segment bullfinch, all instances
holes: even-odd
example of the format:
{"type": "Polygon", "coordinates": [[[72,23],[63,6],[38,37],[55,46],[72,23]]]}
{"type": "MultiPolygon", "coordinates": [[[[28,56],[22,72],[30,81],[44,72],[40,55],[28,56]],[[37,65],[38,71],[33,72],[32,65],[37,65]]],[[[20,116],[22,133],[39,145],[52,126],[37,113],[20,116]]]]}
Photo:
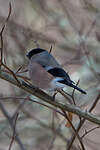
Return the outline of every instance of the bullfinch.
{"type": "Polygon", "coordinates": [[[68,74],[61,66],[52,55],[52,54],[47,51],[47,50],[39,48],[37,48],[30,50],[26,55],[29,59],[28,69],[30,78],[33,84],[33,85],[37,87],[45,90],[54,91],[58,89],[63,89],[65,87],[69,86],[79,91],[84,94],[86,94],[86,92],[75,85],[75,84],[70,78],[68,74]]]}

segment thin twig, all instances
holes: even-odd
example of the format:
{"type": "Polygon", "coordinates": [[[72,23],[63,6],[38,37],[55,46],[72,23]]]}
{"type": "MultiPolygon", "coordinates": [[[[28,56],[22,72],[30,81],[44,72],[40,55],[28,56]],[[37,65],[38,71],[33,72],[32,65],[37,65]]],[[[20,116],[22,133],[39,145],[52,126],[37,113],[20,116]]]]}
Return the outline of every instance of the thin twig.
{"type": "Polygon", "coordinates": [[[1,49],[1,55],[0,66],[4,66],[7,70],[9,70],[18,83],[20,84],[20,83],[13,71],[9,68],[3,63],[3,34],[6,24],[8,21],[10,17],[12,9],[11,4],[10,2],[9,5],[9,12],[4,24],[2,28],[0,33],[1,41],[1,46],[0,51],[1,49]]]}
{"type": "Polygon", "coordinates": [[[3,35],[2,34],[3,32],[1,30],[1,37],[0,35],[1,41],[1,45],[0,52],[1,50],[0,56],[1,54],[0,63],[0,67],[1,67],[3,60],[3,35]]]}
{"type": "MultiPolygon", "coordinates": [[[[89,110],[89,112],[92,112],[93,108],[94,109],[100,98],[100,92],[97,97],[93,103],[89,110]]],[[[69,143],[67,148],[69,148],[66,150],[70,150],[76,137],[76,135],[74,134],[71,139],[69,143]]],[[[79,125],[78,123],[77,131],[78,133],[84,123],[86,119],[84,118],[85,119],[81,119],[79,125]]]]}
{"type": "Polygon", "coordinates": [[[19,72],[23,67],[24,66],[20,66],[15,73],[15,74],[19,73],[19,72]]]}
{"type": "Polygon", "coordinates": [[[11,3],[9,3],[9,10],[8,15],[2,28],[0,32],[1,42],[1,48],[0,49],[1,53],[0,56],[1,54],[0,66],[2,65],[3,59],[3,34],[6,24],[8,21],[10,17],[12,10],[11,3]]]}
{"type": "Polygon", "coordinates": [[[88,134],[98,128],[100,128],[100,126],[97,126],[87,131],[85,129],[85,133],[81,136],[81,140],[82,139],[88,134]]]}
{"type": "Polygon", "coordinates": [[[9,12],[5,22],[5,25],[7,23],[11,15],[12,9],[11,2],[9,2],[9,12]]]}
{"type": "Polygon", "coordinates": [[[16,73],[15,71],[15,74],[18,74],[21,73],[19,74],[23,73],[28,72],[28,69],[26,69],[24,70],[16,73]]]}
{"type": "Polygon", "coordinates": [[[64,110],[61,111],[65,114],[65,118],[67,119],[71,126],[73,130],[79,141],[81,145],[82,149],[83,150],[85,150],[83,143],[77,131],[74,127],[72,123],[64,110]]]}
{"type": "Polygon", "coordinates": [[[52,142],[51,140],[49,147],[48,145],[48,150],[52,150],[53,148],[53,147],[57,134],[60,130],[61,126],[64,122],[64,119],[59,125],[56,130],[55,128],[53,131],[53,135],[52,142]]]}
{"type": "MultiPolygon", "coordinates": [[[[27,80],[31,81],[30,80],[30,78],[26,76],[20,75],[15,73],[16,76],[22,79],[23,79],[29,83],[27,80]]],[[[6,69],[2,69],[0,70],[9,74],[11,74],[11,72],[10,72],[6,69]]],[[[19,72],[22,73],[24,72],[19,72]]]]}
{"type": "MultiPolygon", "coordinates": [[[[28,97],[26,98],[19,97],[15,97],[11,96],[12,97],[0,97],[0,100],[6,100],[10,99],[21,100],[28,101],[28,100],[35,103],[39,104],[48,108],[58,113],[64,117],[64,114],[60,111],[59,111],[56,109],[50,106],[45,104],[38,101],[36,101],[28,97]]],[[[20,105],[19,107],[21,107],[20,105]]],[[[13,117],[12,116],[12,118],[13,118],[13,117]]]]}
{"type": "Polygon", "coordinates": [[[100,13],[98,13],[90,26],[90,27],[87,32],[85,36],[85,42],[88,37],[89,37],[91,32],[96,24],[97,20],[98,18],[99,20],[100,14],[100,13]]]}
{"type": "Polygon", "coordinates": [[[14,126],[13,135],[9,146],[8,150],[11,150],[12,145],[15,139],[16,134],[15,130],[16,132],[16,124],[18,117],[19,113],[17,113],[15,117],[14,126]]]}
{"type": "Polygon", "coordinates": [[[26,150],[21,141],[19,137],[18,136],[16,129],[14,129],[14,124],[11,118],[5,109],[2,103],[0,101],[0,108],[4,115],[7,119],[8,120],[10,125],[13,130],[14,133],[15,131],[15,136],[16,134],[15,139],[16,141],[20,147],[21,150],[26,150]]]}
{"type": "MultiPolygon", "coordinates": [[[[19,111],[21,108],[22,110],[22,108],[26,101],[26,99],[24,99],[19,105],[11,118],[13,120],[19,111]]],[[[15,97],[15,99],[16,99],[16,98],[15,97]]]]}
{"type": "MultiPolygon", "coordinates": [[[[71,95],[73,102],[73,104],[76,105],[74,97],[75,89],[73,89],[72,96],[71,95]]],[[[77,87],[80,81],[79,79],[76,85],[77,87]]]]}
{"type": "Polygon", "coordinates": [[[51,142],[47,150],[52,150],[53,148],[54,143],[56,139],[56,134],[54,134],[51,142]]]}
{"type": "Polygon", "coordinates": [[[52,44],[49,51],[50,54],[52,51],[52,44]]]}
{"type": "Polygon", "coordinates": [[[2,66],[4,66],[13,76],[20,86],[21,86],[21,84],[19,80],[17,78],[14,72],[8,67],[4,64],[2,62],[2,66]]]}
{"type": "Polygon", "coordinates": [[[70,95],[67,96],[65,91],[58,89],[56,90],[63,96],[64,96],[69,103],[72,104],[72,102],[70,98],[68,96],[70,95]]]}

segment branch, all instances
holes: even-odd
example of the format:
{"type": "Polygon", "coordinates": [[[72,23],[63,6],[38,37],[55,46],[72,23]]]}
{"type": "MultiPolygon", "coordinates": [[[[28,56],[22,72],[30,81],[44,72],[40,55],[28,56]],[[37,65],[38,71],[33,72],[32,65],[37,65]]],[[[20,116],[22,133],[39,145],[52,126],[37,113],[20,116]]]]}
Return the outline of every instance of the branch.
{"type": "Polygon", "coordinates": [[[82,150],[85,150],[82,140],[79,135],[72,123],[67,115],[65,111],[62,110],[65,115],[65,117],[71,125],[72,128],[80,143],[82,148],[82,150]]]}
{"type": "Polygon", "coordinates": [[[100,128],[100,126],[97,126],[87,131],[86,129],[85,132],[81,137],[82,140],[87,134],[88,134],[98,128],[100,128]]]}
{"type": "MultiPolygon", "coordinates": [[[[89,110],[89,112],[92,112],[93,108],[94,109],[100,98],[100,92],[97,97],[93,103],[89,110]]],[[[74,134],[69,143],[67,148],[69,149],[67,150],[70,150],[74,141],[76,137],[76,134],[74,134]]],[[[78,133],[84,123],[85,122],[85,118],[83,119],[82,119],[78,125],[77,130],[78,133]]]]}
{"type": "Polygon", "coordinates": [[[1,50],[0,55],[1,55],[0,62],[0,67],[2,65],[3,59],[3,34],[6,24],[8,21],[10,17],[12,9],[11,4],[10,2],[9,5],[9,10],[8,15],[2,28],[0,32],[0,36],[1,40],[0,38],[1,44],[0,52],[1,50]]]}
{"type": "Polygon", "coordinates": [[[15,132],[16,137],[15,135],[15,139],[19,146],[21,150],[26,150],[19,137],[16,129],[14,125],[13,121],[5,109],[2,103],[0,101],[0,108],[5,117],[7,118],[11,127],[13,131],[14,134],[15,132]]]}
{"type": "Polygon", "coordinates": [[[86,112],[85,110],[85,112],[80,109],[80,108],[73,105],[67,104],[65,105],[57,102],[57,100],[55,101],[53,101],[53,98],[41,90],[33,86],[29,85],[25,82],[21,80],[19,80],[20,82],[20,86],[18,83],[15,79],[15,78],[8,74],[4,72],[0,71],[0,78],[1,78],[11,83],[20,88],[33,95],[39,98],[45,102],[46,102],[65,111],[71,112],[74,113],[80,117],[82,117],[87,120],[99,125],[100,125],[100,117],[94,115],[89,112],[86,112]]]}
{"type": "Polygon", "coordinates": [[[8,150],[11,150],[12,145],[15,139],[16,133],[16,129],[15,131],[16,127],[16,123],[18,118],[19,113],[18,115],[18,111],[15,117],[14,126],[13,135],[10,143],[9,148],[8,150]]]}

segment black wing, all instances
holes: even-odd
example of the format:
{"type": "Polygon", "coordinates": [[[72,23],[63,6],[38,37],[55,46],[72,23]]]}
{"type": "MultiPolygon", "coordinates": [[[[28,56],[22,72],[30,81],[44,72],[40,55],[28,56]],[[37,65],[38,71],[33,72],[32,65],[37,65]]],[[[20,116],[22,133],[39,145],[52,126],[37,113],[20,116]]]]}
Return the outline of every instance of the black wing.
{"type": "Polygon", "coordinates": [[[72,84],[75,83],[70,79],[69,75],[62,68],[53,68],[48,70],[49,73],[52,74],[54,77],[60,77],[63,78],[57,82],[70,86],[70,87],[72,87],[77,90],[80,91],[81,93],[86,94],[86,92],[84,90],[80,89],[80,88],[72,84]],[[62,80],[63,79],[63,80],[62,80]]]}
{"type": "Polygon", "coordinates": [[[63,79],[71,81],[72,84],[73,80],[72,82],[68,74],[61,68],[54,67],[54,68],[48,70],[49,73],[51,74],[55,77],[62,77],[63,79]]]}

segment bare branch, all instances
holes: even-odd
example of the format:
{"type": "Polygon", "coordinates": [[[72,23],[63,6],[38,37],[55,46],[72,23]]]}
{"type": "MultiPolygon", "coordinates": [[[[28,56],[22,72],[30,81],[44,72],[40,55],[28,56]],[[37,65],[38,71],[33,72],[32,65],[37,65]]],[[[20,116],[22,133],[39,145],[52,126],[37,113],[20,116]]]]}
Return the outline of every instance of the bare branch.
{"type": "Polygon", "coordinates": [[[68,104],[64,105],[60,103],[57,102],[57,100],[53,101],[53,98],[41,90],[37,88],[32,85],[29,85],[25,82],[21,80],[19,80],[21,85],[21,87],[18,83],[13,77],[6,73],[1,71],[0,74],[0,78],[1,78],[11,83],[20,88],[33,95],[39,98],[45,102],[46,102],[54,106],[60,108],[58,109],[63,109],[64,111],[68,111],[76,114],[81,117],[85,118],[85,119],[90,121],[96,124],[100,125],[100,117],[98,117],[88,112],[85,112],[83,111],[78,107],[71,105],[68,104]]]}
{"type": "Polygon", "coordinates": [[[73,130],[79,141],[81,145],[82,149],[83,150],[85,150],[83,143],[77,131],[74,127],[72,123],[64,110],[61,111],[65,114],[65,118],[67,119],[71,126],[73,130]]]}
{"type": "Polygon", "coordinates": [[[16,134],[15,139],[16,141],[19,145],[21,150],[26,150],[23,145],[19,137],[18,136],[16,129],[14,129],[14,124],[11,118],[5,109],[2,103],[0,101],[0,108],[4,115],[7,119],[8,120],[10,125],[13,130],[14,133],[15,131],[15,136],[16,134]]]}
{"type": "Polygon", "coordinates": [[[68,97],[69,95],[67,97],[67,93],[65,91],[58,89],[56,90],[63,96],[64,96],[67,101],[71,104],[72,104],[72,102],[70,98],[68,97]]]}
{"type": "Polygon", "coordinates": [[[2,62],[2,66],[4,66],[13,76],[20,86],[21,86],[20,82],[17,78],[15,73],[8,67],[4,64],[2,62]]]}
{"type": "Polygon", "coordinates": [[[88,134],[98,128],[100,128],[100,126],[97,126],[87,131],[85,129],[85,133],[81,136],[81,140],[82,139],[88,134]]]}
{"type": "Polygon", "coordinates": [[[11,150],[12,145],[14,141],[16,134],[16,130],[15,132],[16,128],[16,124],[18,117],[19,113],[17,113],[15,117],[14,127],[13,134],[10,144],[8,150],[11,150]]]}
{"type": "Polygon", "coordinates": [[[52,44],[49,51],[50,54],[52,51],[52,44]]]}
{"type": "MultiPolygon", "coordinates": [[[[29,100],[29,101],[39,104],[48,108],[58,113],[64,117],[64,114],[56,109],[48,105],[42,103],[34,100],[28,97],[27,98],[15,97],[0,97],[1,100],[16,99],[17,100],[24,100],[24,102],[23,103],[19,105],[18,109],[15,114],[16,114],[25,101],[29,100]]],[[[14,114],[14,116],[15,116],[15,115],[14,114]]],[[[13,118],[13,117],[12,116],[12,118],[13,118]]]]}
{"type": "MultiPolygon", "coordinates": [[[[96,99],[89,110],[89,112],[92,112],[93,108],[94,109],[100,98],[100,93],[99,93],[96,99]]],[[[70,150],[74,141],[76,137],[76,135],[74,134],[71,139],[68,145],[68,150],[70,150]]],[[[79,124],[77,128],[77,131],[78,133],[84,123],[85,122],[85,118],[83,119],[81,119],[79,124]]]]}
{"type": "Polygon", "coordinates": [[[8,21],[10,17],[12,9],[11,4],[10,2],[9,4],[9,10],[8,15],[2,28],[0,32],[1,44],[1,48],[0,49],[1,53],[0,56],[1,54],[0,63],[0,67],[2,65],[3,57],[3,34],[6,24],[8,21]]]}
{"type": "MultiPolygon", "coordinates": [[[[73,104],[76,105],[74,97],[75,89],[73,89],[72,96],[71,95],[73,102],[73,104]]],[[[76,85],[77,87],[80,81],[79,79],[76,85]]]]}
{"type": "Polygon", "coordinates": [[[23,67],[24,66],[20,66],[15,73],[15,74],[19,73],[19,72],[23,67]]]}

